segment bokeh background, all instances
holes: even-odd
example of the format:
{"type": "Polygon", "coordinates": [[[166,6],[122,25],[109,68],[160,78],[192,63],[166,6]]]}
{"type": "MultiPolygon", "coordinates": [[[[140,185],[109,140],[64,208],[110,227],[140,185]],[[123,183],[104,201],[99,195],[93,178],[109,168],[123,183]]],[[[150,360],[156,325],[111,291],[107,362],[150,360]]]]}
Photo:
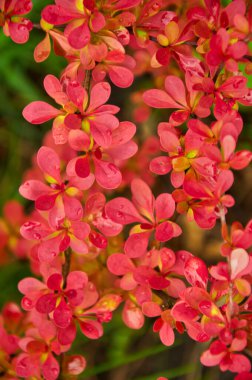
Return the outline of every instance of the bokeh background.
{"type": "MultiPolygon", "coordinates": [[[[15,199],[21,202],[27,211],[32,206],[20,197],[18,191],[24,171],[30,166],[32,157],[39,147],[46,131],[50,129],[50,123],[39,126],[30,125],[22,117],[22,110],[27,103],[36,100],[51,101],[46,95],[43,89],[43,78],[49,73],[58,76],[66,63],[61,57],[56,57],[52,54],[46,62],[39,64],[34,63],[33,54],[34,48],[42,38],[41,31],[34,29],[28,43],[24,46],[15,44],[0,32],[0,209],[3,217],[3,208],[7,200],[15,199]]],[[[170,379],[187,380],[223,380],[232,379],[233,375],[220,373],[217,368],[203,369],[199,360],[200,354],[207,346],[194,343],[179,335],[175,346],[168,348],[163,346],[160,342],[157,335],[152,333],[152,323],[147,323],[140,331],[133,331],[126,327],[121,320],[120,313],[115,313],[112,323],[105,326],[105,334],[102,340],[90,342],[81,335],[74,344],[73,351],[81,353],[87,358],[88,368],[79,379],[100,380],[154,380],[159,376],[166,376],[170,379]]],[[[186,249],[203,258],[210,264],[219,261],[219,248],[221,241],[220,230],[219,226],[210,231],[202,231],[194,224],[188,223],[180,216],[179,221],[183,226],[183,234],[174,247],[186,249]]],[[[245,170],[235,173],[235,183],[231,191],[237,203],[228,214],[228,223],[238,220],[245,225],[252,215],[252,166],[245,170]]],[[[0,307],[7,301],[20,301],[20,295],[17,290],[17,282],[30,273],[29,264],[24,260],[19,260],[13,257],[6,264],[0,259],[0,307]]],[[[139,89],[151,87],[151,77],[147,76],[138,78],[132,87],[127,90],[113,88],[111,103],[119,105],[122,110],[120,115],[122,120],[133,120],[132,107],[129,101],[131,93],[139,89]]],[[[142,144],[148,136],[156,135],[156,127],[159,121],[168,120],[168,116],[155,109],[146,123],[138,124],[137,141],[142,144]]],[[[240,148],[252,150],[252,109],[241,107],[240,110],[244,119],[245,126],[240,141],[240,148]]],[[[153,190],[157,194],[163,191],[172,191],[166,176],[158,179],[153,190]]],[[[41,8],[51,1],[34,0],[34,8],[31,18],[38,21],[41,8]]],[[[249,83],[252,88],[252,80],[250,76],[249,83]]],[[[14,235],[18,232],[13,230],[14,235]]]]}

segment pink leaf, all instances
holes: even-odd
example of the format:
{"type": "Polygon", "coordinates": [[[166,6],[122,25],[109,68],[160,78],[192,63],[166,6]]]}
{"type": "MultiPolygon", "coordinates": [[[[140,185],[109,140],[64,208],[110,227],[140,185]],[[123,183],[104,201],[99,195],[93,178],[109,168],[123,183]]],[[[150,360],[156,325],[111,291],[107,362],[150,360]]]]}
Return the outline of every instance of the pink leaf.
{"type": "Polygon", "coordinates": [[[185,266],[184,273],[187,280],[191,285],[203,288],[205,288],[208,280],[208,272],[207,268],[205,264],[202,260],[197,257],[191,257],[187,262],[186,260],[185,266]]]}
{"type": "Polygon", "coordinates": [[[169,346],[173,345],[175,338],[175,336],[172,328],[169,323],[164,323],[159,332],[161,341],[165,346],[169,346]]]}
{"type": "Polygon", "coordinates": [[[47,185],[46,186],[43,182],[36,180],[35,180],[26,181],[26,182],[20,186],[19,191],[22,196],[27,199],[35,201],[33,200],[35,200],[39,197],[48,193],[50,190],[47,185]]]}
{"type": "Polygon", "coordinates": [[[84,106],[86,102],[88,97],[86,90],[76,81],[71,81],[67,86],[66,91],[69,98],[78,109],[82,111],[83,109],[83,104],[84,106]]]}
{"type": "Polygon", "coordinates": [[[60,291],[62,286],[62,279],[63,279],[61,274],[59,273],[54,273],[48,278],[47,283],[48,288],[52,290],[56,290],[60,291]]]}
{"type": "Polygon", "coordinates": [[[32,359],[32,357],[25,354],[23,356],[22,354],[17,358],[16,369],[17,375],[21,377],[28,378],[31,376],[33,376],[34,373],[37,373],[37,366],[39,365],[37,361],[32,359]]]}
{"type": "Polygon", "coordinates": [[[34,52],[34,60],[38,63],[45,61],[49,56],[51,51],[51,47],[50,38],[48,33],[46,33],[46,35],[44,39],[35,47],[34,52]]]}
{"type": "Polygon", "coordinates": [[[247,334],[246,332],[242,330],[239,330],[235,332],[235,335],[231,344],[230,350],[233,351],[242,351],[246,348],[247,344],[247,334]]]}
{"type": "Polygon", "coordinates": [[[230,161],[230,165],[233,169],[237,170],[241,170],[248,166],[252,159],[252,155],[251,151],[245,150],[243,150],[235,153],[230,161]]]}
{"type": "Polygon", "coordinates": [[[185,107],[187,106],[186,96],[185,87],[183,82],[180,78],[170,75],[172,76],[167,76],[165,80],[165,88],[169,96],[173,99],[178,103],[185,107]]]}
{"type": "Polygon", "coordinates": [[[154,275],[149,278],[149,283],[151,288],[157,290],[162,290],[168,287],[170,283],[171,282],[164,277],[159,275],[154,275]]]}
{"type": "Polygon", "coordinates": [[[71,272],[70,272],[67,278],[67,289],[78,289],[83,288],[87,285],[88,281],[88,277],[86,273],[81,271],[73,271],[71,272]]]}
{"type": "Polygon", "coordinates": [[[45,174],[51,177],[57,181],[59,183],[61,183],[60,168],[60,161],[59,157],[56,152],[52,149],[45,146],[42,146],[39,150],[37,154],[37,162],[39,167],[42,171],[45,174]]]}
{"type": "Polygon", "coordinates": [[[142,310],[143,314],[147,316],[148,317],[155,317],[160,316],[162,311],[159,305],[154,302],[144,302],[142,305],[142,310]]]}
{"type": "Polygon", "coordinates": [[[131,157],[134,156],[138,149],[138,145],[133,141],[128,141],[128,142],[122,145],[115,146],[115,145],[108,149],[107,151],[110,157],[115,160],[126,160],[131,157]]]}
{"type": "Polygon", "coordinates": [[[42,368],[42,372],[45,379],[50,380],[54,380],[58,379],[59,373],[60,373],[60,369],[58,361],[56,360],[52,354],[49,354],[45,362],[43,363],[42,368]]]}
{"type": "Polygon", "coordinates": [[[229,160],[234,152],[234,151],[236,147],[236,143],[235,139],[231,136],[229,135],[227,135],[222,139],[221,143],[223,151],[223,155],[224,161],[229,161],[229,160]]]}
{"type": "Polygon", "coordinates": [[[122,176],[120,170],[113,163],[107,162],[94,158],[95,172],[95,176],[98,184],[102,187],[106,189],[113,189],[117,188],[121,184],[122,178],[122,176]]]}
{"type": "Polygon", "coordinates": [[[70,355],[72,356],[67,356],[64,361],[64,365],[66,366],[67,372],[70,375],[78,375],[82,373],[86,367],[86,361],[84,357],[80,355],[70,355]]]}
{"type": "Polygon", "coordinates": [[[76,160],[75,166],[75,170],[77,175],[78,176],[82,178],[87,178],[90,174],[90,165],[88,156],[82,156],[76,160]]]}
{"type": "Polygon", "coordinates": [[[113,65],[114,66],[111,66],[108,72],[110,78],[113,83],[118,87],[122,88],[126,88],[131,86],[134,80],[134,76],[132,72],[132,71],[127,68],[126,67],[113,65]]]}
{"type": "Polygon", "coordinates": [[[119,126],[113,131],[112,136],[112,144],[118,146],[119,144],[119,146],[126,143],[132,139],[136,132],[136,125],[131,122],[127,121],[123,121],[125,122],[120,122],[119,126]]]}
{"type": "Polygon", "coordinates": [[[32,26],[31,22],[26,19],[24,19],[18,22],[14,22],[10,21],[9,24],[9,31],[11,39],[16,43],[21,44],[23,44],[27,42],[29,38],[29,31],[31,30],[32,26]]]}
{"type": "Polygon", "coordinates": [[[67,27],[65,30],[65,35],[66,37],[67,35],[69,44],[75,49],[81,49],[86,46],[89,42],[91,37],[89,28],[86,22],[85,22],[80,25],[80,26],[72,28],[72,26],[70,23],[71,29],[67,27]]]}
{"type": "Polygon", "coordinates": [[[137,286],[138,285],[133,276],[133,272],[128,272],[121,278],[120,283],[120,288],[127,291],[135,290],[137,286]]]}
{"type": "Polygon", "coordinates": [[[166,219],[168,219],[174,214],[175,208],[175,202],[171,194],[163,193],[165,194],[160,194],[156,199],[155,204],[156,216],[156,220],[159,221],[166,219]]]}
{"type": "Polygon", "coordinates": [[[88,247],[85,241],[79,239],[74,236],[72,236],[70,245],[74,252],[81,254],[85,254],[88,253],[88,247]]]}
{"type": "Polygon", "coordinates": [[[184,301],[178,301],[173,307],[171,313],[173,318],[177,321],[186,322],[184,323],[190,322],[190,321],[195,319],[198,315],[198,311],[194,309],[184,301]]]}
{"type": "Polygon", "coordinates": [[[251,363],[249,359],[244,355],[240,354],[235,354],[231,353],[230,356],[230,361],[229,368],[228,366],[229,371],[237,373],[248,372],[252,371],[251,370],[251,363]]]}
{"type": "Polygon", "coordinates": [[[146,253],[148,245],[149,239],[149,233],[137,233],[129,236],[125,243],[124,248],[126,255],[131,258],[137,258],[142,256],[146,253]]]}
{"type": "Polygon", "coordinates": [[[243,372],[239,374],[233,379],[236,380],[252,380],[252,373],[244,372],[243,372]]]}
{"type": "Polygon", "coordinates": [[[50,120],[58,116],[62,112],[45,102],[41,101],[35,101],[26,106],[23,111],[23,117],[29,122],[33,124],[40,124],[50,120]]]}
{"type": "Polygon", "coordinates": [[[227,190],[229,190],[232,185],[234,181],[234,176],[232,172],[233,171],[227,170],[223,170],[225,171],[221,171],[218,177],[216,186],[217,190],[217,194],[220,196],[224,194],[227,190]]]}
{"type": "Polygon", "coordinates": [[[132,200],[137,209],[138,209],[139,213],[147,218],[152,222],[154,222],[154,214],[153,216],[154,208],[154,202],[155,200],[151,190],[149,187],[143,180],[139,179],[133,179],[132,183],[131,181],[132,200]]]}
{"type": "Polygon", "coordinates": [[[66,302],[62,301],[61,302],[58,307],[54,310],[53,317],[55,323],[57,327],[62,328],[67,328],[70,324],[72,320],[72,313],[70,309],[65,303],[66,302]]]}
{"type": "Polygon", "coordinates": [[[36,209],[42,211],[46,211],[50,210],[54,207],[56,199],[58,195],[59,194],[45,194],[40,196],[36,199],[35,204],[36,209]]]}
{"type": "Polygon", "coordinates": [[[107,102],[110,96],[111,92],[111,86],[106,82],[100,82],[102,83],[95,84],[93,88],[91,89],[90,102],[88,109],[88,113],[89,112],[93,111],[107,102]]]}
{"type": "Polygon", "coordinates": [[[59,237],[56,237],[49,240],[44,241],[39,245],[38,252],[38,256],[40,261],[45,262],[49,262],[53,261],[58,254],[59,252],[59,247],[61,239],[60,235],[59,237]]]}
{"type": "Polygon", "coordinates": [[[144,325],[144,317],[142,311],[132,303],[130,301],[126,301],[125,305],[123,309],[122,317],[124,322],[129,328],[138,330],[139,329],[144,325]]]}
{"type": "Polygon", "coordinates": [[[89,149],[90,145],[90,138],[88,135],[88,134],[81,130],[75,129],[77,130],[70,130],[68,138],[70,147],[75,150],[78,151],[86,151],[89,149]]]}
{"type": "Polygon", "coordinates": [[[110,219],[117,223],[125,225],[126,224],[130,224],[136,222],[140,222],[145,223],[146,221],[141,216],[138,212],[134,205],[128,199],[121,197],[114,199],[107,203],[105,207],[106,213],[110,219]]]}
{"type": "Polygon", "coordinates": [[[151,107],[156,108],[181,108],[181,106],[172,99],[165,91],[161,90],[154,89],[152,90],[147,90],[143,95],[143,99],[146,104],[151,107]]]}
{"type": "MultiPolygon", "coordinates": [[[[83,210],[82,205],[79,199],[72,197],[71,197],[64,195],[63,199],[64,201],[64,208],[66,217],[70,219],[72,221],[78,221],[82,218],[83,214],[83,210]]],[[[86,229],[86,224],[83,223],[81,227],[82,227],[83,233],[82,238],[86,237],[90,229],[86,229]]],[[[75,229],[73,222],[72,224],[73,230],[75,229]]]]}
{"type": "Polygon", "coordinates": [[[105,206],[106,200],[105,195],[100,192],[96,192],[96,193],[89,195],[85,203],[85,212],[87,215],[94,214],[101,212],[105,206]]]}
{"type": "Polygon", "coordinates": [[[222,359],[225,355],[225,353],[223,352],[218,353],[220,354],[215,355],[210,352],[210,350],[207,350],[202,354],[200,359],[201,363],[205,366],[215,366],[219,364],[222,359]]]}
{"type": "Polygon", "coordinates": [[[65,235],[61,241],[59,247],[59,251],[62,252],[68,249],[66,248],[69,248],[71,239],[70,238],[68,235],[65,235]]]}
{"type": "Polygon", "coordinates": [[[248,91],[247,84],[247,79],[246,77],[237,75],[230,78],[225,81],[218,89],[225,96],[233,98],[241,98],[246,95],[248,91]]]}
{"type": "Polygon", "coordinates": [[[118,120],[114,115],[106,114],[100,114],[89,120],[90,122],[90,127],[92,135],[94,139],[97,144],[98,145],[105,148],[109,148],[112,142],[112,131],[119,125],[119,121],[118,120]]]}
{"type": "MultiPolygon", "coordinates": [[[[31,0],[21,0],[17,1],[14,1],[12,6],[14,6],[13,13],[16,15],[24,15],[31,11],[33,5],[31,0]]],[[[6,2],[6,6],[10,6],[12,2],[6,2]]]]}
{"type": "Polygon", "coordinates": [[[153,159],[150,163],[150,170],[154,173],[160,175],[164,175],[168,173],[169,173],[172,168],[171,161],[169,157],[165,156],[161,156],[153,159]]]}
{"type": "Polygon", "coordinates": [[[83,334],[90,339],[96,339],[100,338],[103,334],[103,330],[102,326],[99,322],[90,320],[86,321],[80,322],[80,327],[83,334]]]}
{"type": "Polygon", "coordinates": [[[169,50],[169,48],[159,48],[156,53],[156,59],[160,65],[165,66],[167,66],[169,64],[171,56],[171,54],[169,50]]]}
{"type": "Polygon", "coordinates": [[[212,137],[212,133],[213,134],[210,128],[205,124],[201,121],[197,119],[192,119],[188,121],[188,126],[190,130],[191,130],[195,133],[203,137],[207,138],[212,137]]]}
{"type": "Polygon", "coordinates": [[[89,235],[89,239],[91,243],[97,247],[97,248],[104,249],[107,247],[108,242],[106,238],[101,234],[95,231],[91,231],[89,235]]]}
{"type": "Polygon", "coordinates": [[[183,124],[188,118],[190,116],[190,112],[185,110],[180,110],[178,111],[174,111],[171,115],[169,119],[169,121],[173,126],[177,126],[183,124]]]}
{"type": "Polygon", "coordinates": [[[238,275],[241,272],[248,266],[249,262],[249,256],[247,252],[243,249],[242,248],[239,248],[232,250],[230,257],[231,273],[231,280],[234,280],[238,275]]]}
{"type": "Polygon", "coordinates": [[[18,283],[18,289],[23,295],[27,295],[31,293],[38,292],[39,292],[42,290],[46,289],[46,286],[40,281],[32,277],[28,277],[23,279],[18,283]]]}
{"type": "Polygon", "coordinates": [[[53,75],[48,74],[44,79],[44,87],[48,95],[53,98],[56,102],[60,104],[64,104],[67,100],[66,94],[63,92],[61,83],[60,82],[58,78],[53,75]]]}
{"type": "Polygon", "coordinates": [[[103,14],[100,12],[93,10],[92,9],[92,13],[90,19],[90,26],[91,30],[95,33],[99,32],[106,24],[106,20],[103,14]]]}
{"type": "Polygon", "coordinates": [[[156,227],[155,237],[158,241],[163,242],[170,240],[174,235],[174,230],[171,222],[163,222],[156,227]]]}
{"type": "Polygon", "coordinates": [[[56,117],[53,122],[52,133],[54,140],[55,144],[64,144],[67,142],[68,138],[68,129],[65,123],[66,118],[62,117],[64,116],[58,116],[60,117],[56,117]]]}
{"type": "Polygon", "coordinates": [[[39,313],[43,313],[48,314],[54,310],[56,305],[56,297],[52,294],[46,294],[39,298],[36,304],[36,309],[39,313]]]}
{"type": "Polygon", "coordinates": [[[67,345],[72,344],[76,336],[76,327],[74,323],[72,323],[67,327],[63,329],[59,328],[58,329],[58,340],[61,345],[67,345]]]}
{"type": "Polygon", "coordinates": [[[165,247],[163,247],[159,252],[162,265],[162,271],[165,272],[169,271],[172,268],[176,261],[176,256],[174,252],[172,250],[165,247]]]}
{"type": "Polygon", "coordinates": [[[114,222],[103,213],[104,214],[100,216],[95,223],[96,228],[98,228],[101,232],[103,234],[107,237],[112,236],[117,236],[122,230],[123,226],[114,222]]]}
{"type": "MultiPolygon", "coordinates": [[[[77,113],[75,114],[67,114],[64,118],[64,123],[65,125],[70,131],[73,130],[81,129],[82,123],[82,118],[81,114],[77,113]]],[[[82,112],[83,106],[80,102],[80,109],[82,112]]],[[[55,121],[54,122],[55,124],[55,121]]]]}
{"type": "Polygon", "coordinates": [[[68,22],[72,19],[72,15],[63,7],[56,5],[49,5],[45,7],[42,12],[42,18],[48,23],[54,25],[59,25],[64,24],[68,22]]]}
{"type": "Polygon", "coordinates": [[[107,265],[110,272],[116,275],[121,276],[126,274],[134,269],[134,266],[132,262],[127,256],[123,254],[117,253],[118,254],[113,254],[110,256],[109,257],[107,261],[107,265]]]}
{"type": "Polygon", "coordinates": [[[178,137],[175,132],[174,129],[166,129],[166,130],[159,128],[158,132],[160,137],[160,142],[163,149],[164,147],[164,150],[170,153],[170,152],[177,153],[180,146],[180,142],[178,137]]]}

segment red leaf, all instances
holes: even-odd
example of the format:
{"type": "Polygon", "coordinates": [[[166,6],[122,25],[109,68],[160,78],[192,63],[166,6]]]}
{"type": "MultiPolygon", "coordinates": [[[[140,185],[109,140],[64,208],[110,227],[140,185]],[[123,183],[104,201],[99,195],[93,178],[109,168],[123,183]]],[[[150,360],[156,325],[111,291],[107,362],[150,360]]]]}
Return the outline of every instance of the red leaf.
{"type": "Polygon", "coordinates": [[[237,248],[232,251],[230,256],[231,274],[231,280],[234,280],[238,275],[241,272],[248,266],[249,262],[249,256],[247,252],[243,249],[241,248],[237,248]]]}
{"type": "Polygon", "coordinates": [[[154,89],[152,90],[147,90],[143,95],[143,99],[145,103],[151,107],[156,108],[181,108],[181,105],[180,105],[173,100],[171,96],[168,95],[165,91],[161,90],[154,89]]]}
{"type": "Polygon", "coordinates": [[[49,56],[51,51],[51,47],[50,38],[48,33],[46,33],[46,35],[44,39],[35,47],[34,52],[34,58],[37,63],[39,63],[45,61],[49,56]]]}
{"type": "Polygon", "coordinates": [[[208,280],[208,271],[206,266],[204,262],[200,259],[196,257],[191,257],[187,262],[186,260],[185,266],[184,273],[187,280],[191,285],[203,288],[205,288],[208,280]]]}
{"type": "Polygon", "coordinates": [[[33,124],[40,124],[48,121],[54,118],[60,114],[61,114],[61,111],[57,110],[57,109],[45,102],[41,101],[35,101],[26,106],[23,111],[23,117],[29,122],[33,124]]]}
{"type": "Polygon", "coordinates": [[[117,223],[125,225],[126,224],[130,224],[136,222],[146,223],[146,220],[142,218],[133,204],[128,199],[121,197],[114,199],[107,203],[105,207],[106,213],[110,219],[117,223]]]}

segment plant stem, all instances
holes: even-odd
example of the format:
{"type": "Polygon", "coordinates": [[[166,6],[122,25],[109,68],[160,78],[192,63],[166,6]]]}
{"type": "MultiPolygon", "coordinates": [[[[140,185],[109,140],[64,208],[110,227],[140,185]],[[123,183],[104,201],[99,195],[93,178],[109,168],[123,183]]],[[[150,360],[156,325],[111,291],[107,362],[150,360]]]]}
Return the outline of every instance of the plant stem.
{"type": "Polygon", "coordinates": [[[85,74],[85,78],[84,81],[83,86],[89,95],[91,80],[91,70],[86,70],[85,74]]]}
{"type": "MultiPolygon", "coordinates": [[[[228,307],[228,314],[231,319],[232,316],[234,311],[233,298],[233,283],[230,279],[229,285],[228,296],[229,296],[228,307]]],[[[225,241],[225,236],[227,236],[227,225],[225,216],[225,212],[223,208],[224,207],[220,207],[220,216],[222,228],[222,236],[225,241]]],[[[230,256],[228,256],[227,259],[228,266],[228,270],[230,278],[231,278],[231,267],[230,256]]]]}
{"type": "MultiPolygon", "coordinates": [[[[67,278],[70,271],[71,263],[71,258],[72,252],[71,248],[67,248],[66,252],[65,250],[64,253],[65,261],[63,265],[62,266],[63,285],[63,289],[65,289],[67,285],[67,278]]],[[[64,379],[64,377],[62,374],[62,370],[64,358],[64,353],[61,353],[59,357],[60,373],[59,379],[64,379]]]]}
{"type": "Polygon", "coordinates": [[[86,70],[85,72],[85,76],[83,84],[83,86],[85,89],[88,95],[88,100],[86,105],[86,109],[88,108],[90,100],[90,89],[92,76],[91,74],[91,70],[86,70]]]}
{"type": "Polygon", "coordinates": [[[65,289],[67,284],[67,277],[70,271],[71,261],[71,255],[72,253],[71,248],[69,248],[64,252],[65,260],[65,261],[62,267],[63,285],[63,289],[65,289]]]}

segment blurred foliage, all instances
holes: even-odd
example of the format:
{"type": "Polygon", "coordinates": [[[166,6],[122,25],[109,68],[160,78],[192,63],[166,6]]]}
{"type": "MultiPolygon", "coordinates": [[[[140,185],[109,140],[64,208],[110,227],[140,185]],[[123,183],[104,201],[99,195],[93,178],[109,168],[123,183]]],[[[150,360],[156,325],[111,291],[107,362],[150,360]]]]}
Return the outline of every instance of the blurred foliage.
{"type": "Polygon", "coordinates": [[[0,310],[5,303],[10,301],[14,301],[18,303],[21,301],[21,294],[17,290],[17,286],[19,281],[23,278],[30,275],[30,272],[28,264],[24,262],[14,262],[10,264],[9,263],[8,268],[6,266],[0,267],[0,288],[5,291],[0,292],[0,310]]]}

